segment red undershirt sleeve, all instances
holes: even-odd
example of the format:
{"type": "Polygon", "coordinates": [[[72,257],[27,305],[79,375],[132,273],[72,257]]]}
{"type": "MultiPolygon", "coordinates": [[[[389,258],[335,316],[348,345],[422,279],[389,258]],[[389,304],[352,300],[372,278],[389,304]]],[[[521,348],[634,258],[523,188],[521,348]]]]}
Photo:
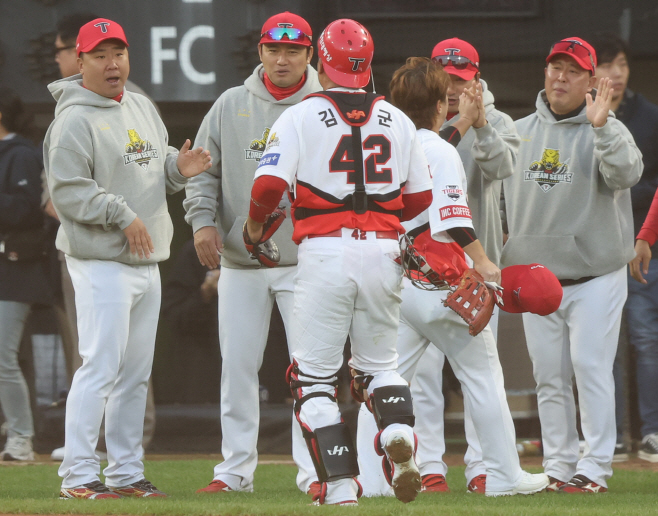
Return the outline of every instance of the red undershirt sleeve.
{"type": "Polygon", "coordinates": [[[412,219],[421,213],[430,206],[433,198],[431,189],[425,191],[409,194],[403,194],[402,199],[404,206],[401,217],[401,221],[406,221],[412,219]]]}
{"type": "Polygon", "coordinates": [[[288,189],[288,185],[286,181],[278,177],[269,175],[263,175],[256,179],[252,188],[251,195],[249,215],[251,219],[258,223],[264,223],[269,215],[276,209],[280,202],[284,192],[288,189]]]}
{"type": "Polygon", "coordinates": [[[654,245],[658,236],[658,190],[657,190],[647,215],[641,229],[636,238],[644,240],[648,242],[650,246],[654,245]]]}

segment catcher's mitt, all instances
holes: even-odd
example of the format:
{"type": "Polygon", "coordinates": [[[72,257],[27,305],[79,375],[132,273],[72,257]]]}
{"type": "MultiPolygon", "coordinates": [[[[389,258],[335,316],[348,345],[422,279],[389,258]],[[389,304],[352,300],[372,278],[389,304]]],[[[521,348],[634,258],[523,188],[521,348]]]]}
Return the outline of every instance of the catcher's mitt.
{"type": "Polygon", "coordinates": [[[443,304],[450,308],[463,318],[469,325],[469,333],[472,337],[478,335],[486,326],[491,318],[495,302],[495,298],[499,297],[498,286],[491,284],[495,288],[490,288],[480,274],[473,269],[468,269],[462,276],[458,285],[454,291],[449,294],[443,304]]]}
{"type": "Polygon", "coordinates": [[[268,218],[265,222],[262,235],[258,241],[254,242],[250,239],[245,222],[243,229],[243,238],[246,248],[252,259],[257,260],[261,264],[270,268],[278,266],[280,259],[280,254],[277,246],[271,238],[283,222],[286,216],[285,211],[278,207],[268,218]]]}

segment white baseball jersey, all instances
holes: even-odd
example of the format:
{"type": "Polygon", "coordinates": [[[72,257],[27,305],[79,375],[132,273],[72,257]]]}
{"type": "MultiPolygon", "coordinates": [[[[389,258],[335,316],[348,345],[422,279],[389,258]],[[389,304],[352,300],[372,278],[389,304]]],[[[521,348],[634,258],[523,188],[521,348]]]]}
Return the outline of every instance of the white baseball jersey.
{"type": "Polygon", "coordinates": [[[467,181],[463,165],[459,155],[455,148],[444,140],[435,132],[425,129],[419,129],[416,134],[428,160],[433,181],[433,201],[429,208],[410,221],[403,223],[405,229],[410,230],[429,223],[432,237],[436,240],[442,242],[455,242],[446,232],[450,228],[460,227],[473,228],[471,212],[467,204],[467,181]]]}
{"type": "Polygon", "coordinates": [[[423,150],[428,159],[433,182],[433,198],[431,206],[413,219],[403,224],[419,250],[423,253],[429,264],[436,272],[444,275],[447,281],[458,280],[465,269],[472,266],[472,261],[446,231],[450,229],[460,227],[473,228],[470,209],[467,204],[467,180],[461,159],[456,149],[431,130],[421,129],[416,133],[423,150]]]}
{"type": "MultiPolygon", "coordinates": [[[[341,114],[337,103],[320,96],[309,96],[301,103],[286,110],[272,127],[264,155],[255,176],[271,175],[284,179],[292,189],[294,197],[293,212],[295,227],[293,238],[297,243],[310,234],[327,233],[343,227],[360,229],[365,231],[390,230],[405,232],[399,222],[400,211],[403,207],[402,194],[422,192],[432,188],[427,162],[411,120],[399,110],[384,100],[374,102],[370,111],[366,112],[360,108],[341,114]],[[360,214],[352,212],[352,197],[359,182],[355,165],[355,149],[352,128],[342,117],[360,124],[361,150],[363,158],[363,186],[368,199],[368,210],[360,214]],[[304,210],[313,210],[308,218],[299,216],[304,210]]],[[[331,92],[345,91],[355,94],[364,94],[360,91],[335,88],[331,92]]]]}

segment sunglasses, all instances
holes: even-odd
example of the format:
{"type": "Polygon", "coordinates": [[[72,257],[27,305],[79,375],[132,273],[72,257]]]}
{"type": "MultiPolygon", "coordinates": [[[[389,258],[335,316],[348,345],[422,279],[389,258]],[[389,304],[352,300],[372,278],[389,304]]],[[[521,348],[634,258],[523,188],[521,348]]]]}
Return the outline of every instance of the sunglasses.
{"type": "Polygon", "coordinates": [[[303,41],[305,38],[311,41],[311,37],[299,29],[287,27],[276,27],[265,32],[261,34],[261,38],[267,35],[273,40],[278,41],[282,40],[285,36],[288,41],[303,41]]]}
{"type": "Polygon", "coordinates": [[[60,53],[60,52],[76,48],[76,45],[67,45],[69,46],[59,47],[55,47],[54,51],[53,52],[55,57],[57,57],[60,53]]]}
{"type": "Polygon", "coordinates": [[[554,44],[551,48],[549,55],[555,52],[565,52],[574,54],[574,55],[586,60],[588,59],[591,64],[591,68],[592,72],[596,68],[593,56],[589,50],[580,41],[574,40],[564,40],[554,44]]]}
{"type": "Polygon", "coordinates": [[[478,69],[478,66],[469,59],[463,56],[451,55],[439,55],[431,59],[436,62],[440,64],[445,67],[450,65],[456,69],[461,70],[466,69],[470,65],[478,69]]]}

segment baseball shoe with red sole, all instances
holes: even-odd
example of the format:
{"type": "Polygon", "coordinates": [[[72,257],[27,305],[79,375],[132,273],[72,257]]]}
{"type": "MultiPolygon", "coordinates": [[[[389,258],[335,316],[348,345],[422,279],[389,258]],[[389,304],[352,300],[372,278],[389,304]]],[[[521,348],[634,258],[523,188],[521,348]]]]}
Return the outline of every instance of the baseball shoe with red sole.
{"type": "Polygon", "coordinates": [[[422,476],[421,481],[422,481],[421,492],[426,493],[436,493],[434,492],[443,493],[450,492],[447,482],[444,475],[440,474],[428,474],[422,476]]]}
{"type": "Polygon", "coordinates": [[[100,481],[95,481],[90,483],[71,488],[61,488],[60,493],[60,500],[77,499],[119,499],[121,496],[113,492],[100,481]]]}
{"type": "Polygon", "coordinates": [[[546,487],[546,491],[549,492],[558,492],[562,486],[564,486],[567,482],[559,480],[557,478],[550,476],[548,476],[549,481],[549,485],[546,487]]]}
{"type": "Polygon", "coordinates": [[[559,492],[561,493],[580,494],[578,493],[589,494],[606,493],[608,489],[592,481],[582,474],[579,474],[574,476],[571,480],[560,487],[559,492]]]}
{"type": "Polygon", "coordinates": [[[207,487],[197,490],[196,493],[211,493],[230,492],[234,491],[227,484],[220,480],[213,480],[207,487]]]}
{"type": "Polygon", "coordinates": [[[531,474],[522,470],[522,475],[520,480],[512,489],[503,491],[494,491],[486,490],[484,495],[491,497],[521,495],[530,495],[544,490],[549,484],[549,480],[547,475],[543,473],[539,474],[531,474]]]}
{"type": "Polygon", "coordinates": [[[168,497],[168,495],[156,488],[152,483],[145,479],[143,479],[132,484],[120,487],[115,487],[107,486],[111,491],[123,497],[137,498],[156,497],[168,497]]]}
{"type": "Polygon", "coordinates": [[[404,503],[414,501],[421,489],[422,483],[420,474],[417,466],[415,462],[415,443],[403,430],[394,430],[389,435],[386,442],[383,447],[391,469],[391,484],[396,498],[404,503]]]}
{"type": "Polygon", "coordinates": [[[468,484],[467,488],[467,492],[470,493],[480,494],[484,495],[486,491],[486,478],[487,478],[486,474],[482,474],[473,478],[468,484]]]}

